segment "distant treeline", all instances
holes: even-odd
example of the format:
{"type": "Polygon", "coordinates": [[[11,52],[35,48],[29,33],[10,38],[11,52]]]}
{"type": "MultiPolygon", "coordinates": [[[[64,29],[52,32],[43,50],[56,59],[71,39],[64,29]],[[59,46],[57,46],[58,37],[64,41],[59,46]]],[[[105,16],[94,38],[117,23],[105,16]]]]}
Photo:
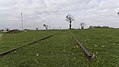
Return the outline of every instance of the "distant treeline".
{"type": "Polygon", "coordinates": [[[106,26],[90,26],[89,29],[100,28],[110,28],[112,27],[106,26]]]}

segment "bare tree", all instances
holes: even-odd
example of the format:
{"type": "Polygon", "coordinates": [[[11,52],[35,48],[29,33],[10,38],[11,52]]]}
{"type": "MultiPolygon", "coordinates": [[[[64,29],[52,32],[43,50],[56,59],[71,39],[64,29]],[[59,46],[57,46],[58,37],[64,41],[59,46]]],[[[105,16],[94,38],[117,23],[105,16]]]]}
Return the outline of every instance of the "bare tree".
{"type": "Polygon", "coordinates": [[[69,29],[71,29],[72,25],[71,23],[74,21],[74,17],[70,14],[69,13],[66,17],[66,21],[70,22],[69,23],[69,29]]]}
{"type": "Polygon", "coordinates": [[[43,25],[46,29],[47,31],[48,29],[48,25],[44,24],[43,25]]]}
{"type": "Polygon", "coordinates": [[[84,26],[87,24],[83,23],[80,23],[81,29],[84,29],[84,26]]]}

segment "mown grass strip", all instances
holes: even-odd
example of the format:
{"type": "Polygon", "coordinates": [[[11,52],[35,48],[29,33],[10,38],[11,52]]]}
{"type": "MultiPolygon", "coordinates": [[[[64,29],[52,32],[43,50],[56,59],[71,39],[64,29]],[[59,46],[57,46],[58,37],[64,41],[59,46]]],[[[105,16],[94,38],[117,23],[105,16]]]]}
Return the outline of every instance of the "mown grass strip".
{"type": "Polygon", "coordinates": [[[71,33],[70,32],[71,35],[78,44],[79,47],[81,47],[88,59],[94,58],[93,57],[94,55],[85,48],[82,43],[80,43],[78,39],[71,33]]]}
{"type": "Polygon", "coordinates": [[[37,43],[38,42],[44,40],[53,36],[55,34],[50,34],[52,35],[49,35],[38,40],[32,42],[25,45],[14,48],[4,52],[0,53],[0,57],[5,55],[11,52],[19,49],[26,46],[37,43]]]}

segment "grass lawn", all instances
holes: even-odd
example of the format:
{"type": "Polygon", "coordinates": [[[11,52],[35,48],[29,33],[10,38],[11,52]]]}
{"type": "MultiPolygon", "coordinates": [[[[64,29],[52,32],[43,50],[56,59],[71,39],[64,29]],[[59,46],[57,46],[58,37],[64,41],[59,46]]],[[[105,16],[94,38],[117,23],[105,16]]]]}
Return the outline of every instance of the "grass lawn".
{"type": "Polygon", "coordinates": [[[4,33],[0,34],[0,52],[2,52],[15,47],[24,45],[36,40],[41,38],[49,34],[52,34],[54,32],[52,31],[26,31],[28,32],[24,32],[12,33],[4,33]]]}
{"type": "Polygon", "coordinates": [[[34,44],[20,49],[12,52],[0,58],[0,66],[3,67],[118,67],[119,65],[119,49],[118,51],[119,45],[119,29],[88,29],[86,30],[70,30],[84,45],[88,50],[95,54],[95,58],[94,58],[90,61],[87,60],[82,51],[78,46],[77,48],[77,44],[67,30],[57,31],[58,30],[50,31],[35,31],[23,32],[12,34],[3,34],[0,43],[0,52],[4,51],[17,46],[26,44],[27,43],[31,41],[36,40],[45,36],[52,33],[58,33],[52,37],[42,41],[38,42],[34,44]]]}
{"type": "Polygon", "coordinates": [[[95,59],[94,57],[93,63],[91,63],[92,66],[91,67],[94,65],[94,67],[95,67],[95,65],[99,66],[100,67],[118,67],[119,65],[119,49],[118,51],[119,47],[119,29],[105,29],[101,28],[103,29],[96,29],[80,30],[81,31],[74,30],[72,31],[79,40],[84,44],[87,49],[95,54],[95,59]]]}
{"type": "Polygon", "coordinates": [[[2,38],[2,34],[0,34],[0,42],[2,38]]]}

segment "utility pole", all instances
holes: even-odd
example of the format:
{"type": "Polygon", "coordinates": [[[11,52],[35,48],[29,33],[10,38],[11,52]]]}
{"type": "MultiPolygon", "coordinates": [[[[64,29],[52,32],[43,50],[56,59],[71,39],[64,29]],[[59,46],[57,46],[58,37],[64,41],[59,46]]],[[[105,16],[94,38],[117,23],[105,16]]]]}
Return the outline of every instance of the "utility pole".
{"type": "Polygon", "coordinates": [[[23,27],[23,22],[22,11],[21,14],[21,18],[22,28],[22,32],[24,28],[23,27]]]}

